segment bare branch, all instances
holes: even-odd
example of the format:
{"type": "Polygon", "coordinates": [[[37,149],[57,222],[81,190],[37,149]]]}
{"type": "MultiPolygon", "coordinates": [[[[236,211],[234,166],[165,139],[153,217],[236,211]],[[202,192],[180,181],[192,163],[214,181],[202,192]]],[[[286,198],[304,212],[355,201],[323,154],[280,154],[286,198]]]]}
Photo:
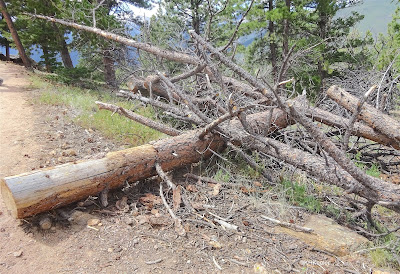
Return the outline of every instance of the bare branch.
{"type": "Polygon", "coordinates": [[[98,105],[99,109],[104,109],[109,110],[115,113],[116,112],[130,119],[157,130],[170,136],[176,136],[181,134],[182,132],[173,128],[169,127],[165,125],[152,120],[148,118],[135,113],[118,106],[101,102],[98,101],[94,102],[98,105]]]}
{"type": "Polygon", "coordinates": [[[342,145],[342,149],[345,151],[349,150],[348,149],[348,145],[351,133],[352,133],[354,125],[362,109],[363,104],[367,101],[368,98],[376,88],[376,84],[369,89],[359,101],[356,109],[349,121],[348,127],[344,135],[342,145]]]}

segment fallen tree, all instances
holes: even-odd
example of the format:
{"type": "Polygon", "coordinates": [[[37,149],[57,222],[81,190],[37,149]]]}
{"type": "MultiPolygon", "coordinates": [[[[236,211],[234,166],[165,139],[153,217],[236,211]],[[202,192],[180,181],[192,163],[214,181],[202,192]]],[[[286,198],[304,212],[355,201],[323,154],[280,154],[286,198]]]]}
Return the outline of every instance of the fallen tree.
{"type": "MultiPolygon", "coordinates": [[[[280,79],[272,85],[262,82],[232,61],[194,32],[190,32],[200,54],[196,56],[182,52],[168,51],[94,28],[43,16],[36,17],[98,34],[105,38],[114,40],[169,60],[192,65],[188,69],[175,76],[155,72],[144,77],[133,76],[130,86],[133,92],[127,96],[163,110],[162,113],[186,123],[188,127],[179,130],[148,119],[115,105],[97,102],[99,107],[122,115],[175,137],[168,138],[143,146],[109,154],[103,159],[81,162],[6,178],[1,181],[3,197],[15,216],[21,218],[70,203],[97,193],[103,189],[120,187],[125,181],[136,181],[158,174],[155,165],[160,164],[162,170],[168,171],[204,159],[226,146],[237,152],[253,168],[261,171],[268,181],[275,180],[268,171],[269,166],[260,166],[248,152],[255,151],[306,171],[310,176],[342,188],[348,193],[354,193],[366,199],[369,215],[373,204],[379,204],[400,213],[400,186],[369,176],[348,157],[348,153],[359,153],[359,137],[396,149],[400,147],[398,136],[399,122],[388,118],[378,110],[366,105],[357,114],[357,105],[362,106],[361,99],[352,98],[349,107],[340,99],[348,95],[344,93],[334,99],[353,112],[355,117],[347,119],[319,108],[311,108],[304,95],[291,99],[286,97],[282,87],[291,80],[280,79]],[[211,61],[214,57],[247,83],[221,73],[211,61]],[[349,140],[343,141],[345,135],[358,137],[351,140],[351,148],[347,149],[349,140]],[[356,121],[358,116],[369,125],[356,121]],[[383,122],[379,125],[374,117],[379,117],[383,122]],[[194,126],[199,129],[192,131],[187,131],[194,126]],[[210,55],[206,62],[201,58],[210,55]]],[[[285,59],[279,75],[283,75],[288,63],[285,59]]],[[[329,94],[338,88],[330,88],[329,94]]]]}
{"type": "Polygon", "coordinates": [[[168,138],[149,144],[107,154],[105,158],[64,164],[56,167],[44,169],[2,179],[0,183],[2,196],[6,206],[15,218],[23,218],[66,205],[85,198],[91,195],[95,195],[107,187],[111,189],[121,187],[126,180],[131,181],[141,180],[156,175],[155,164],[159,163],[164,170],[168,171],[200,160],[210,155],[212,150],[218,151],[223,144],[222,140],[216,136],[202,140],[198,138],[199,130],[183,134],[173,138],[168,138]]]}
{"type": "MultiPolygon", "coordinates": [[[[371,128],[375,129],[384,134],[397,143],[397,147],[400,143],[400,125],[398,121],[392,118],[388,115],[383,113],[379,110],[368,104],[364,104],[358,118],[366,122],[371,128]]],[[[357,105],[358,99],[339,87],[333,86],[327,90],[327,95],[341,105],[351,112],[355,112],[357,105]]]]}

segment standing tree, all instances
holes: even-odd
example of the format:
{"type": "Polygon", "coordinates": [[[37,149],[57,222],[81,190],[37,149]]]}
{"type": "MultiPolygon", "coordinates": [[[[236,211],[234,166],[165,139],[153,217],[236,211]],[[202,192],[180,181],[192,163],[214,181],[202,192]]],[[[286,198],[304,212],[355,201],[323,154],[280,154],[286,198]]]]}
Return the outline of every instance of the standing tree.
{"type": "Polygon", "coordinates": [[[11,34],[14,42],[18,50],[20,56],[25,66],[25,67],[29,68],[31,67],[31,63],[28,57],[25,52],[25,50],[22,44],[18,34],[15,28],[12,20],[10,15],[7,10],[6,3],[2,0],[0,0],[0,8],[3,15],[4,20],[5,19],[11,34]]]}
{"type": "MultiPolygon", "coordinates": [[[[89,25],[105,30],[109,30],[126,35],[130,35],[127,31],[127,22],[121,19],[128,17],[132,14],[130,5],[147,8],[150,7],[149,1],[139,0],[126,0],[122,1],[108,0],[83,0],[81,1],[65,1],[64,5],[62,17],[71,19],[78,23],[89,25]]],[[[74,31],[73,34],[75,47],[81,53],[82,61],[94,70],[101,70],[104,79],[107,85],[113,87],[117,87],[116,72],[116,65],[119,61],[117,57],[121,56],[121,49],[115,47],[113,43],[89,34],[74,31]]]]}
{"type": "MultiPolygon", "coordinates": [[[[282,62],[288,54],[290,47],[295,46],[293,53],[296,57],[287,73],[296,78],[295,89],[300,92],[306,89],[310,95],[317,95],[325,88],[324,83],[326,78],[340,74],[343,68],[358,64],[362,61],[359,50],[354,56],[354,47],[360,48],[371,41],[349,35],[352,27],[364,17],[356,13],[347,18],[336,18],[336,13],[343,6],[334,0],[270,0],[258,5],[250,11],[250,20],[245,23],[246,34],[255,38],[247,49],[247,63],[254,69],[260,69],[263,76],[273,75],[272,81],[276,80],[276,76],[282,65],[282,62]],[[255,68],[254,64],[259,64],[255,68]]],[[[283,76],[285,76],[285,70],[283,70],[283,76]]]]}

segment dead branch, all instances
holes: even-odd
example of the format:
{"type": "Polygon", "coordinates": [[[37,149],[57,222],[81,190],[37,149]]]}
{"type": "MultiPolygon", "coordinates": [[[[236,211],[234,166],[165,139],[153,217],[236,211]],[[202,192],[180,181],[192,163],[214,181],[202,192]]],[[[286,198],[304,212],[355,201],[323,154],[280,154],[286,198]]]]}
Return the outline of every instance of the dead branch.
{"type": "Polygon", "coordinates": [[[162,49],[149,44],[145,43],[138,42],[132,39],[128,38],[109,32],[97,28],[81,25],[76,23],[70,22],[52,17],[27,13],[23,13],[26,15],[56,23],[60,24],[80,30],[90,32],[105,38],[106,39],[115,41],[125,45],[133,47],[155,55],[159,56],[168,60],[175,61],[180,63],[184,63],[198,65],[202,63],[197,57],[189,55],[184,53],[162,49]]]}
{"type": "Polygon", "coordinates": [[[170,136],[176,136],[182,134],[182,132],[173,128],[167,126],[161,123],[152,120],[148,118],[135,113],[131,111],[118,106],[101,102],[98,101],[94,102],[98,105],[99,109],[105,109],[113,112],[114,113],[119,113],[119,114],[137,122],[149,127],[157,130],[170,136]]]}
{"type": "Polygon", "coordinates": [[[357,104],[357,106],[356,110],[353,114],[349,121],[348,127],[344,135],[342,145],[342,149],[345,151],[349,150],[348,149],[348,145],[350,137],[351,134],[354,126],[354,124],[358,117],[361,111],[363,105],[367,100],[368,98],[376,88],[376,84],[369,89],[359,101],[357,104]]]}
{"type": "Polygon", "coordinates": [[[300,226],[292,223],[285,222],[275,219],[262,215],[261,216],[262,218],[267,220],[275,224],[288,228],[295,230],[299,230],[306,233],[312,233],[313,231],[313,229],[305,227],[300,226]]]}

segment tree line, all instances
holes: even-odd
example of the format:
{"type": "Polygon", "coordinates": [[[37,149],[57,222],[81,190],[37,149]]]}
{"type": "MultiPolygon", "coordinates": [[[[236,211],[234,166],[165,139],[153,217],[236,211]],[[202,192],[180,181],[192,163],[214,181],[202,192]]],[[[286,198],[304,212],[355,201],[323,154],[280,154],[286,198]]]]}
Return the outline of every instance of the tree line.
{"type": "Polygon", "coordinates": [[[374,39],[371,33],[361,34],[356,31],[356,24],[363,20],[363,15],[354,12],[346,18],[338,17],[337,12],[349,5],[348,1],[324,0],[253,0],[249,1],[229,0],[178,0],[154,2],[143,0],[84,0],[78,1],[44,0],[40,1],[26,0],[1,1],[2,17],[0,28],[2,38],[0,42],[5,46],[17,47],[26,66],[31,66],[29,58],[24,58],[24,50],[28,53],[38,47],[43,52],[38,65],[46,71],[65,74],[73,78],[79,76],[106,83],[109,87],[118,87],[138,66],[144,71],[162,69],[168,73],[176,72],[182,66],[163,60],[158,60],[127,47],[123,47],[89,33],[82,32],[46,21],[33,19],[29,14],[38,14],[50,16],[109,31],[126,36],[132,36],[133,32],[137,33],[135,39],[165,48],[196,52],[196,47],[190,39],[187,31],[192,30],[216,46],[233,60],[242,65],[265,81],[272,82],[279,78],[295,78],[294,82],[288,84],[287,88],[297,93],[307,92],[308,96],[316,100],[321,91],[326,89],[330,79],[339,79],[347,75],[350,70],[387,70],[393,81],[397,80],[396,72],[398,67],[399,21],[400,12],[396,10],[387,32],[374,39]],[[149,8],[156,5],[158,12],[148,20],[136,16],[130,6],[149,8]],[[70,55],[71,49],[78,51],[80,55],[79,64],[74,68],[70,55]],[[290,66],[283,65],[286,61],[290,66]]]}

